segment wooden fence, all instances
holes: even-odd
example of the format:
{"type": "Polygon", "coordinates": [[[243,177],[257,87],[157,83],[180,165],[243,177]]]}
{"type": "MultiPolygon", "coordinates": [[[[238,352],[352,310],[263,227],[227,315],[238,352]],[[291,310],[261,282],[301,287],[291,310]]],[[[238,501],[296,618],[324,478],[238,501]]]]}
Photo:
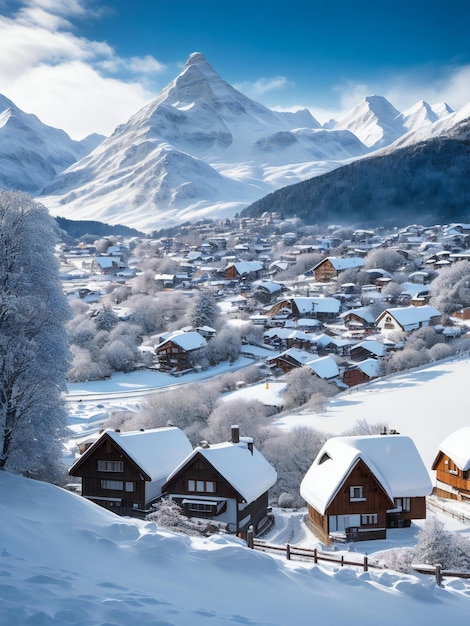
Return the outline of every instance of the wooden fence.
{"type": "MultiPolygon", "coordinates": [[[[368,556],[364,555],[362,561],[345,559],[343,555],[337,557],[320,552],[316,549],[309,549],[287,544],[284,546],[275,545],[255,540],[252,531],[248,530],[246,540],[249,548],[265,552],[278,553],[284,553],[287,560],[291,560],[297,557],[298,560],[311,561],[316,564],[320,561],[335,563],[341,566],[352,566],[362,568],[365,573],[371,568],[380,569],[389,569],[377,564],[369,563],[368,556]]],[[[412,566],[413,570],[418,573],[435,576],[437,586],[442,586],[443,577],[453,577],[466,579],[470,579],[470,572],[457,572],[450,570],[443,570],[439,563],[434,566],[430,565],[420,565],[412,566]]]]}

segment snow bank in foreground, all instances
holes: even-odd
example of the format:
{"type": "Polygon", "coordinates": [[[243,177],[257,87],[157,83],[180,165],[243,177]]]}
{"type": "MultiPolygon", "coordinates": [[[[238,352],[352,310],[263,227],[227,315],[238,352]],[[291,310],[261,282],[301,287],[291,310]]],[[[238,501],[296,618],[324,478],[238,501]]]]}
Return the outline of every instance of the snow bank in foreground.
{"type": "Polygon", "coordinates": [[[155,524],[118,517],[76,495],[50,485],[0,472],[0,626],[26,625],[129,626],[144,625],[177,626],[238,623],[257,625],[300,625],[325,620],[329,623],[368,626],[417,623],[466,622],[470,605],[470,584],[463,581],[446,581],[446,588],[437,588],[430,577],[403,576],[389,571],[364,572],[346,568],[332,568],[294,563],[247,549],[241,540],[231,537],[191,538],[159,530],[155,524]]]}

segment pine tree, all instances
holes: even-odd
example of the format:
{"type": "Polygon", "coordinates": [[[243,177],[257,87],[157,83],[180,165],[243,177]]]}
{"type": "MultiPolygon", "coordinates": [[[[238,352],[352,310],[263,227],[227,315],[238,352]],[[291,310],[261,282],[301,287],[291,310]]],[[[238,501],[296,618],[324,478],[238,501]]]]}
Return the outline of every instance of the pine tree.
{"type": "Polygon", "coordinates": [[[0,468],[49,480],[58,480],[61,463],[61,451],[60,438],[65,432],[67,416],[63,394],[70,357],[64,324],[69,318],[70,311],[59,281],[58,265],[54,256],[54,245],[56,240],[55,223],[44,207],[23,194],[0,191],[0,468]]]}
{"type": "Polygon", "coordinates": [[[206,291],[201,291],[192,311],[191,316],[191,323],[194,328],[205,326],[215,327],[219,313],[216,301],[211,291],[205,290],[206,291]]]}

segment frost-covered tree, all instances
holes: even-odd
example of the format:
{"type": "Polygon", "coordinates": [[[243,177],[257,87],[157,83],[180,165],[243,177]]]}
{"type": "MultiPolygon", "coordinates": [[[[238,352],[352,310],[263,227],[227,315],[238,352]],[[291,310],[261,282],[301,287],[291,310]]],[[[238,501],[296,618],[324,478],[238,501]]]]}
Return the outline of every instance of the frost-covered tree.
{"type": "Polygon", "coordinates": [[[462,536],[452,532],[445,530],[443,523],[435,517],[430,517],[418,534],[418,541],[413,551],[413,563],[424,563],[432,565],[440,564],[447,569],[453,569],[468,570],[470,567],[470,542],[462,536]]]}
{"type": "Polygon", "coordinates": [[[300,406],[308,402],[311,398],[313,394],[321,394],[325,397],[329,397],[333,395],[337,392],[337,388],[333,385],[315,375],[309,366],[304,366],[292,370],[286,374],[285,378],[287,386],[283,393],[284,404],[285,408],[290,408],[300,406]]]}
{"type": "Polygon", "coordinates": [[[199,293],[191,312],[191,323],[194,328],[202,327],[203,326],[216,327],[218,322],[219,312],[216,300],[212,292],[208,290],[204,290],[199,293]]]}
{"type": "Polygon", "coordinates": [[[60,438],[65,432],[67,416],[63,394],[70,357],[65,328],[70,311],[59,280],[58,265],[54,256],[54,245],[56,240],[55,223],[45,208],[25,195],[1,191],[0,198],[0,467],[17,473],[26,472],[44,480],[59,480],[61,452],[60,438]]]}
{"type": "Polygon", "coordinates": [[[396,250],[389,248],[374,248],[368,252],[364,260],[364,265],[365,269],[374,269],[379,268],[392,273],[402,266],[405,261],[404,256],[396,250]]]}
{"type": "Polygon", "coordinates": [[[442,313],[453,313],[461,308],[470,306],[470,263],[467,261],[460,261],[447,268],[442,269],[430,286],[430,293],[431,295],[430,304],[442,313]]]}

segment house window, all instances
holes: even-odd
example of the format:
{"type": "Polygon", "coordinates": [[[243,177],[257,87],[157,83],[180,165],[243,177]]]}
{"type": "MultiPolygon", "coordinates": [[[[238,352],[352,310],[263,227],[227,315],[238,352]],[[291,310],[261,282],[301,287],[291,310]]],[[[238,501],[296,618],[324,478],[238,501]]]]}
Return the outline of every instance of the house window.
{"type": "Polygon", "coordinates": [[[396,501],[396,508],[402,510],[400,511],[409,512],[410,510],[410,500],[409,496],[404,498],[397,498],[396,501]]]}
{"type": "Polygon", "coordinates": [[[124,485],[123,481],[113,480],[101,480],[101,487],[102,489],[113,490],[123,490],[124,485]]]}
{"type": "Polygon", "coordinates": [[[214,506],[210,504],[198,503],[190,503],[188,506],[188,510],[194,512],[214,513],[214,506]]]}
{"type": "Polygon", "coordinates": [[[363,487],[361,486],[352,486],[349,488],[350,492],[350,501],[364,501],[365,499],[363,495],[363,487]]]}
{"type": "Polygon", "coordinates": [[[201,480],[197,480],[189,479],[188,482],[188,492],[211,493],[215,493],[216,489],[216,485],[215,481],[201,480]]]}
{"type": "Polygon", "coordinates": [[[124,465],[122,461],[117,461],[97,460],[97,470],[107,472],[124,472],[124,465]]]}
{"type": "Polygon", "coordinates": [[[455,463],[450,459],[449,460],[447,464],[447,468],[448,472],[454,475],[458,475],[458,469],[455,463]]]}
{"type": "Polygon", "coordinates": [[[361,525],[376,525],[378,522],[378,514],[365,514],[361,515],[361,525]]]}
{"type": "Polygon", "coordinates": [[[125,491],[128,492],[133,492],[134,490],[134,483],[131,481],[126,481],[125,486],[125,491]]]}

